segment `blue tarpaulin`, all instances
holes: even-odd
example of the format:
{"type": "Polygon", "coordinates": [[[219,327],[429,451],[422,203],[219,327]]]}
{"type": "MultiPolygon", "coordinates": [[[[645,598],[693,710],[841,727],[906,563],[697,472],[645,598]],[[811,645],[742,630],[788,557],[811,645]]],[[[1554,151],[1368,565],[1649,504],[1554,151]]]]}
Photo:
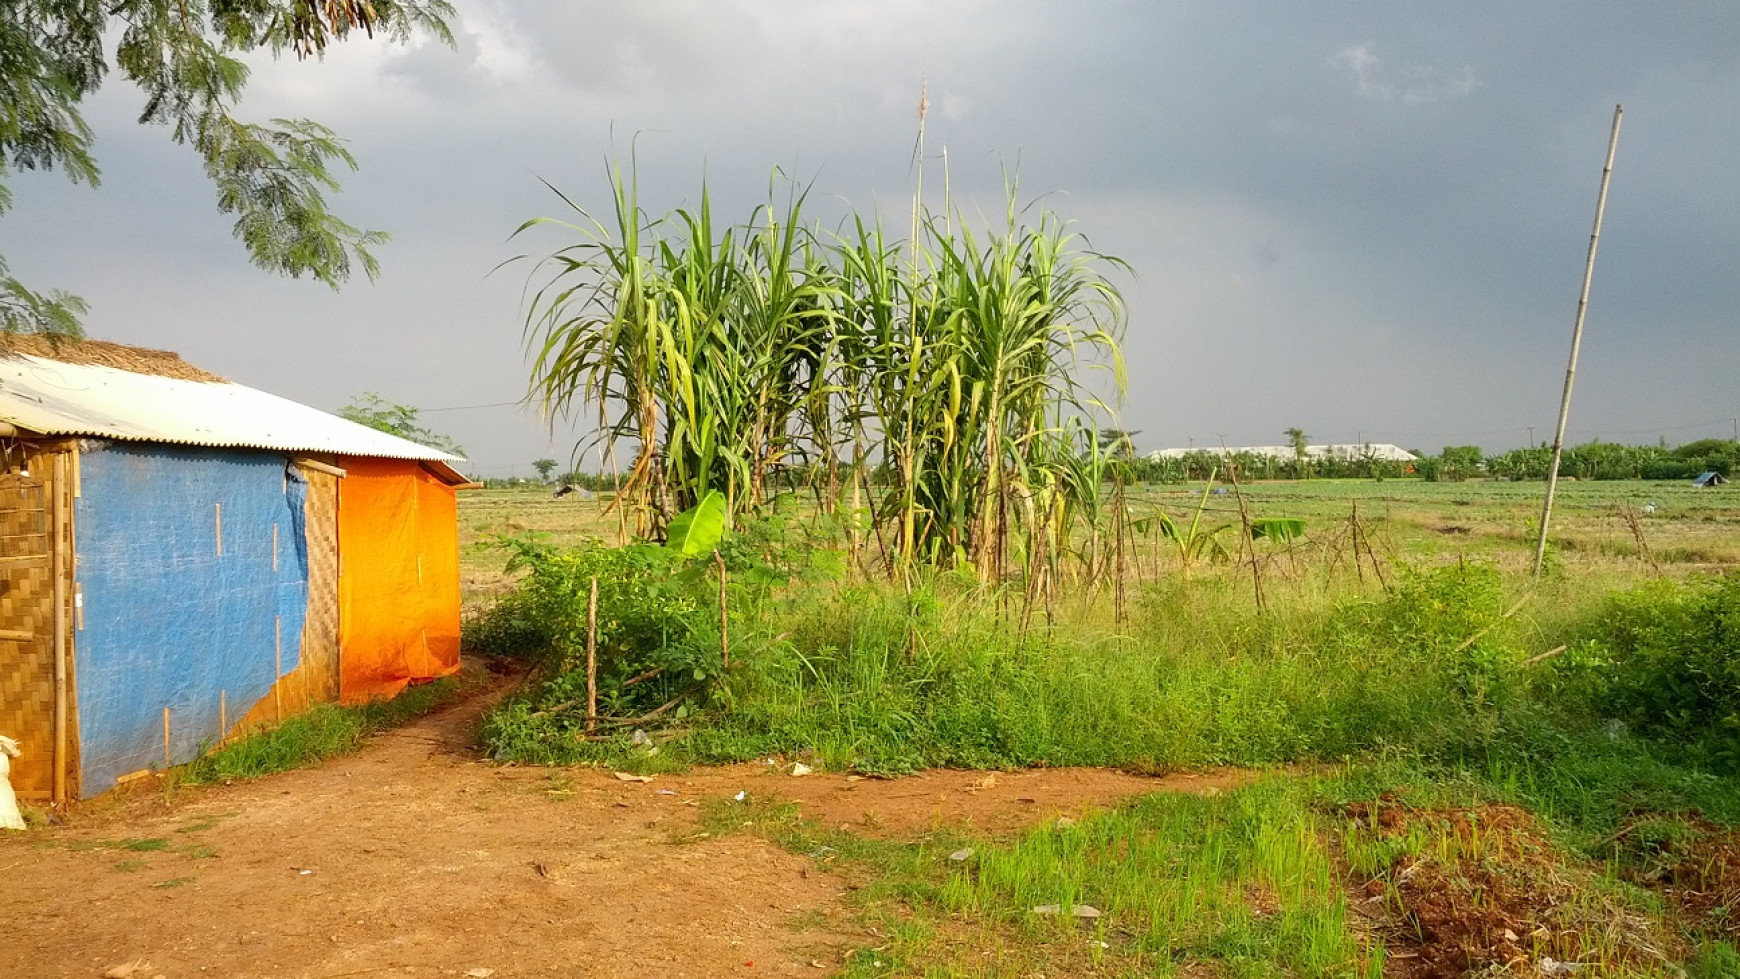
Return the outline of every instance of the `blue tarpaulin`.
{"type": "Polygon", "coordinates": [[[74,637],[82,796],[104,792],[123,774],[164,764],[164,710],[169,709],[168,760],[183,764],[221,735],[221,704],[232,724],[270,691],[277,678],[295,668],[307,602],[308,563],[304,530],[305,483],[291,473],[283,454],[112,443],[83,451],[75,525],[80,624],[74,637]]]}

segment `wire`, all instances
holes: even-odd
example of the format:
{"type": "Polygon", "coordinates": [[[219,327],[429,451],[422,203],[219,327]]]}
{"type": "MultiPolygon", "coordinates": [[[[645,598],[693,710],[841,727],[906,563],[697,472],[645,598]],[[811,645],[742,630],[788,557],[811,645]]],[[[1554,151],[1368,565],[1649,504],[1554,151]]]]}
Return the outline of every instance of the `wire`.
{"type": "Polygon", "coordinates": [[[520,406],[526,404],[522,399],[513,401],[482,404],[440,407],[432,408],[420,408],[419,411],[427,413],[484,409],[511,406],[520,406]]]}

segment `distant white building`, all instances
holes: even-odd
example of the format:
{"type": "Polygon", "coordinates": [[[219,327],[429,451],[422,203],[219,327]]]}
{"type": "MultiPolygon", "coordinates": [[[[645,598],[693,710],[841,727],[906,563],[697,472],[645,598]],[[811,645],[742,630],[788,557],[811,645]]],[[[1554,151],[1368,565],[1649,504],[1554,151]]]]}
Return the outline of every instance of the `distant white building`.
{"type": "MultiPolygon", "coordinates": [[[[1365,443],[1361,444],[1335,444],[1306,446],[1306,458],[1317,460],[1354,461],[1368,459],[1379,461],[1410,462],[1418,460],[1418,456],[1396,445],[1384,443],[1365,443]]],[[[1288,445],[1227,447],[1209,446],[1194,448],[1166,448],[1149,453],[1147,457],[1154,460],[1181,458],[1196,452],[1206,452],[1212,455],[1237,455],[1264,456],[1286,461],[1296,459],[1295,447],[1288,445]]]]}

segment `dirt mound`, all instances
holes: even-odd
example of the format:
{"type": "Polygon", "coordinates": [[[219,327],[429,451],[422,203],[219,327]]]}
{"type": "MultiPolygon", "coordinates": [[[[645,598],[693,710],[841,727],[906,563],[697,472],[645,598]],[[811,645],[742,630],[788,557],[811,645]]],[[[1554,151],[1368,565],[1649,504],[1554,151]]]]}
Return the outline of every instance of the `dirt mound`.
{"type": "Polygon", "coordinates": [[[1594,870],[1569,859],[1546,838],[1533,816],[1519,808],[1497,804],[1468,808],[1418,809],[1387,796],[1377,801],[1351,804],[1343,812],[1352,825],[1344,838],[1344,852],[1355,887],[1350,902],[1386,948],[1385,975],[1421,979],[1446,979],[1492,969],[1525,969],[1550,976],[1625,963],[1661,962],[1674,937],[1658,933],[1651,920],[1596,883],[1594,870]]]}
{"type": "Polygon", "coordinates": [[[1636,816],[1605,842],[1624,879],[1658,892],[1698,929],[1729,940],[1740,939],[1740,880],[1740,831],[1722,828],[1694,815],[1649,815],[1636,816]]]}

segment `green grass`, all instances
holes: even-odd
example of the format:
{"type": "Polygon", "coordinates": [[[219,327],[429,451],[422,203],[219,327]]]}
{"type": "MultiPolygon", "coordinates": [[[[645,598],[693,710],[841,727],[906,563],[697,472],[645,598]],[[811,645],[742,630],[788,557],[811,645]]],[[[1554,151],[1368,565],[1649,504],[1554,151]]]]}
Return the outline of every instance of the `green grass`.
{"type": "MultiPolygon", "coordinates": [[[[1155,793],[1107,811],[1051,821],[1010,840],[975,839],[945,828],[902,842],[868,838],[806,820],[795,806],[760,796],[705,801],[700,832],[675,841],[681,844],[738,832],[758,835],[849,881],[857,914],[877,942],[850,955],[845,975],[955,977],[1075,974],[1110,976],[1381,976],[1388,955],[1391,936],[1406,940],[1410,908],[1396,886],[1415,874],[1436,879],[1442,896],[1463,901],[1464,914],[1482,915],[1481,869],[1525,846],[1538,848],[1508,873],[1520,893],[1553,887],[1555,901],[1505,906],[1498,915],[1528,913],[1552,924],[1552,935],[1529,940],[1536,954],[1583,962],[1601,975],[1664,976],[1676,973],[1650,955],[1659,946],[1685,948],[1655,897],[1605,876],[1599,863],[1496,824],[1483,830],[1479,808],[1465,830],[1424,808],[1419,822],[1390,837],[1345,817],[1348,802],[1405,794],[1409,805],[1482,806],[1495,800],[1473,782],[1448,789],[1423,780],[1412,787],[1391,781],[1403,771],[1357,767],[1328,776],[1273,775],[1218,796],[1155,793]],[[1392,888],[1385,906],[1354,913],[1349,903],[1368,894],[1367,880],[1392,888]],[[1621,918],[1648,924],[1611,928],[1621,918]]],[[[1705,960],[1718,969],[1732,948],[1716,941],[1690,952],[1691,975],[1705,960]]]]}
{"type": "Polygon", "coordinates": [[[407,689],[391,700],[375,700],[363,705],[318,704],[272,728],[253,733],[208,752],[180,770],[182,784],[197,785],[256,778],[283,771],[311,767],[328,758],[355,751],[371,735],[409,723],[464,696],[470,689],[458,679],[452,677],[407,689]]]}
{"type": "MultiPolygon", "coordinates": [[[[969,840],[944,832],[902,845],[816,828],[773,799],[709,803],[701,834],[753,831],[857,880],[860,917],[883,937],[852,959],[847,975],[991,976],[1050,971],[1107,975],[1378,975],[1385,940],[1349,920],[1345,890],[1361,874],[1400,895],[1402,862],[1435,862],[1449,891],[1477,896],[1492,881],[1526,892],[1564,885],[1563,915],[1634,920],[1693,977],[1737,974],[1733,935],[1708,921],[1681,920],[1668,900],[1631,882],[1656,854],[1656,837],[1690,840],[1740,823],[1735,679],[1721,655],[1740,635],[1720,589],[1699,584],[1698,572],[1740,564],[1740,497],[1660,484],[1572,483],[1563,488],[1549,575],[1538,584],[1528,577],[1540,485],[1341,481],[1246,486],[1255,515],[1306,520],[1305,541],[1255,545],[1266,600],[1257,607],[1248,560],[1180,568],[1168,542],[1139,542],[1125,616],[1115,615],[1110,587],[1069,586],[1052,608],[1025,609],[1021,584],[982,590],[968,573],[928,575],[910,590],[864,581],[793,586],[733,607],[732,669],[686,709],[648,725],[659,753],[622,737],[588,741],[577,716],[534,683],[489,716],[483,738],[498,758],[545,764],[593,763],[646,772],[785,754],[827,770],[898,774],[931,766],[974,768],[1098,765],[1148,772],[1218,765],[1296,766],[1222,799],[1154,798],[1068,826],[1046,826],[1013,842],[969,840]],[[1510,803],[1530,813],[1541,865],[1497,837],[1448,835],[1436,824],[1390,839],[1348,825],[1348,803],[1390,797],[1444,812],[1510,803]],[[1357,563],[1346,538],[1354,502],[1385,576],[1357,563]],[[1034,906],[1080,903],[1106,912],[1089,922],[1031,913],[1034,906]],[[1626,516],[1647,500],[1661,505],[1637,534],[1626,516]],[[974,859],[958,866],[945,856],[970,844],[974,859]]],[[[1589,924],[1587,943],[1552,946],[1558,957],[1587,956],[1603,976],[1674,973],[1622,935],[1589,924]]],[[[1149,487],[1133,495],[1134,517],[1155,506],[1187,516],[1198,498],[1190,488],[1149,487]]]]}

